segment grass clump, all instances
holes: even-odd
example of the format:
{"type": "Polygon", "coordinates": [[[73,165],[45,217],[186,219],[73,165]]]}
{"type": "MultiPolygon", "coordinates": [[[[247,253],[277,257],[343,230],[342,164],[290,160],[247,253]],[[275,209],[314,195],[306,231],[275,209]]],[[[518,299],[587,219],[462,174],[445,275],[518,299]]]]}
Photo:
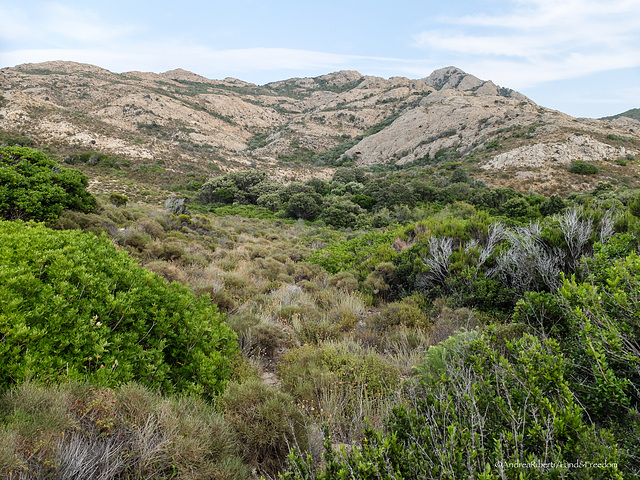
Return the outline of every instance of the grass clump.
{"type": "Polygon", "coordinates": [[[243,383],[231,383],[222,398],[225,411],[225,418],[234,429],[239,439],[245,461],[264,472],[272,475],[278,472],[285,464],[290,447],[295,446],[302,451],[309,449],[304,419],[291,396],[277,389],[268,386],[258,379],[251,379],[243,383]]]}
{"type": "Polygon", "coordinates": [[[7,478],[153,478],[243,480],[249,477],[249,468],[240,455],[240,448],[233,428],[212,406],[199,399],[164,397],[137,383],[126,384],[114,390],[96,385],[70,382],[53,387],[28,382],[1,395],[0,475],[7,478]]]}

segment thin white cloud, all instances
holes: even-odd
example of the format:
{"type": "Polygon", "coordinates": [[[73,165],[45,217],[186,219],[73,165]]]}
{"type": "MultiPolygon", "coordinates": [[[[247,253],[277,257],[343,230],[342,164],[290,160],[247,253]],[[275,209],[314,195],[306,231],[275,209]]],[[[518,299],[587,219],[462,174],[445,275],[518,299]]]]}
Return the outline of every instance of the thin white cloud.
{"type": "Polygon", "coordinates": [[[46,16],[48,20],[45,25],[45,31],[47,34],[54,35],[80,42],[93,43],[100,43],[118,38],[136,30],[133,26],[106,24],[104,20],[93,10],[89,8],[73,8],[57,3],[51,3],[46,5],[43,12],[46,16]]]}
{"type": "Polygon", "coordinates": [[[415,36],[415,46],[430,51],[446,52],[468,65],[473,65],[477,75],[489,71],[491,76],[517,89],[552,80],[573,78],[600,71],[640,66],[640,3],[636,0],[611,0],[607,2],[595,0],[514,0],[510,3],[513,11],[503,15],[470,15],[454,18],[439,18],[442,28],[422,32],[415,36]]]}
{"type": "Polygon", "coordinates": [[[56,2],[46,2],[37,10],[27,11],[19,8],[0,5],[0,18],[12,20],[3,22],[3,26],[0,30],[0,39],[7,41],[69,42],[97,44],[118,39],[125,35],[136,31],[140,26],[122,24],[114,25],[107,22],[93,9],[86,7],[72,7],[56,2]]]}
{"type": "MultiPolygon", "coordinates": [[[[0,66],[10,66],[26,63],[35,63],[53,60],[65,60],[93,64],[118,72],[137,70],[160,72],[180,67],[214,78],[246,73],[255,78],[267,78],[262,72],[289,70],[299,73],[306,71],[325,72],[374,65],[378,68],[407,63],[400,59],[340,54],[291,48],[269,48],[221,49],[192,43],[183,38],[166,36],[159,40],[151,40],[140,33],[145,27],[126,23],[115,25],[102,17],[89,7],[71,7],[58,2],[47,2],[35,11],[0,6],[0,17],[13,18],[9,28],[0,29],[0,40],[4,40],[5,48],[0,54],[0,66]]],[[[389,69],[394,75],[398,70],[389,69]]]]}
{"type": "MultiPolygon", "coordinates": [[[[357,70],[365,74],[387,77],[401,75],[413,78],[425,77],[437,68],[454,65],[472,74],[521,91],[557,80],[569,79],[619,69],[639,68],[640,62],[640,0],[507,0],[501,4],[503,13],[494,15],[480,14],[451,17],[432,17],[435,26],[414,36],[419,55],[398,53],[413,58],[381,57],[335,53],[294,48],[267,48],[223,49],[190,40],[190,32],[160,33],[161,39],[152,38],[154,24],[145,25],[145,19],[132,17],[117,22],[90,5],[74,7],[64,0],[44,2],[36,9],[12,5],[7,2],[0,3],[0,18],[11,19],[0,28],[0,67],[54,60],[67,60],[92,64],[117,72],[137,70],[160,72],[182,67],[209,78],[237,77],[243,80],[261,84],[294,76],[312,76],[344,69],[357,70]]],[[[629,103],[639,98],[637,92],[626,92],[629,103]]],[[[606,86],[592,85],[593,92],[606,91],[606,86]]],[[[569,90],[561,100],[573,94],[569,90]]]]}

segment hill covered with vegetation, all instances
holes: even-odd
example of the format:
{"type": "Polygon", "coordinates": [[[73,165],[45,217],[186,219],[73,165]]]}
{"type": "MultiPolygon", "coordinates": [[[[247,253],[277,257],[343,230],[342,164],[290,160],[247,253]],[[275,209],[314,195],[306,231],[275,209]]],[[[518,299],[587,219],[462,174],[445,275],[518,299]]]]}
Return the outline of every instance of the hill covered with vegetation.
{"type": "Polygon", "coordinates": [[[640,109],[638,108],[634,108],[632,109],[631,109],[616,115],[608,117],[605,117],[602,119],[611,120],[616,118],[625,117],[640,121],[640,109]]]}

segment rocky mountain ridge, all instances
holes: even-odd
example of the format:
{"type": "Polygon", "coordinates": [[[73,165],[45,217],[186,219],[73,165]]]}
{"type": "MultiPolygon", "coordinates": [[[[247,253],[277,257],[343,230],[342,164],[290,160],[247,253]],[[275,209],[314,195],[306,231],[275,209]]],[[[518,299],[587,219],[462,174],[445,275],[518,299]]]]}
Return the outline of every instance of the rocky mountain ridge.
{"type": "Polygon", "coordinates": [[[578,189],[593,181],[620,181],[619,177],[634,178],[640,158],[640,122],[624,117],[611,120],[578,119],[540,106],[518,92],[495,85],[453,67],[440,68],[424,79],[372,77],[353,71],[343,71],[312,78],[294,78],[260,86],[234,79],[212,80],[178,68],[161,74],[142,72],[114,73],[96,66],[58,61],[0,69],[0,130],[7,136],[26,135],[62,154],[92,151],[124,157],[138,164],[161,163],[166,170],[179,174],[197,170],[204,175],[249,168],[265,169],[281,180],[330,175],[331,167],[339,164],[372,165],[442,164],[460,161],[472,169],[475,176],[493,185],[509,185],[523,190],[521,179],[528,179],[526,188],[544,192],[578,189]],[[601,163],[604,174],[590,179],[567,177],[567,164],[579,160],[601,163]]]}

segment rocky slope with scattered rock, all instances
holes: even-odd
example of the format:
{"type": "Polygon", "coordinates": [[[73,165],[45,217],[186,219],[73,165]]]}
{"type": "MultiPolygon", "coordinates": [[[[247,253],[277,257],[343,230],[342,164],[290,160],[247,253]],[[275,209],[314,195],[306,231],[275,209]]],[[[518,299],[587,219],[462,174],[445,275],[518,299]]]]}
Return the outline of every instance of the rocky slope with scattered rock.
{"type": "Polygon", "coordinates": [[[481,80],[454,67],[440,68],[424,79],[366,77],[354,71],[344,71],[313,78],[296,78],[259,86],[235,79],[213,80],[179,69],[160,74],[140,72],[114,73],[92,65],[58,61],[0,69],[0,131],[6,136],[27,136],[61,154],[95,151],[125,158],[140,164],[161,163],[166,170],[180,174],[196,170],[204,175],[249,168],[265,169],[281,180],[329,175],[333,166],[343,164],[363,165],[422,164],[437,166],[459,162],[468,166],[474,175],[492,185],[508,185],[520,189],[532,189],[545,193],[580,189],[598,181],[635,182],[640,158],[640,122],[624,116],[610,120],[578,119],[540,106],[518,92],[481,80]],[[599,165],[600,175],[584,178],[568,173],[567,165],[579,160],[599,165]]]}

